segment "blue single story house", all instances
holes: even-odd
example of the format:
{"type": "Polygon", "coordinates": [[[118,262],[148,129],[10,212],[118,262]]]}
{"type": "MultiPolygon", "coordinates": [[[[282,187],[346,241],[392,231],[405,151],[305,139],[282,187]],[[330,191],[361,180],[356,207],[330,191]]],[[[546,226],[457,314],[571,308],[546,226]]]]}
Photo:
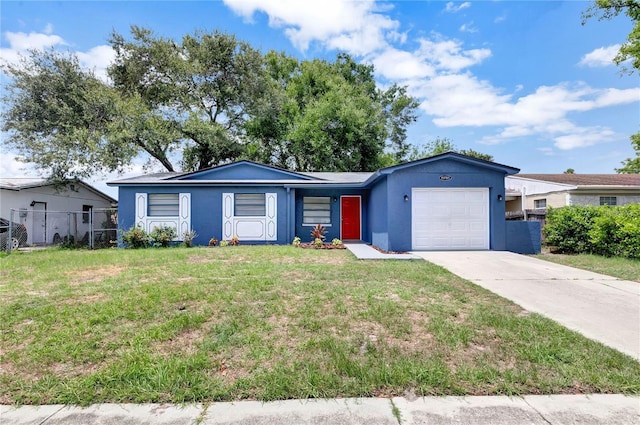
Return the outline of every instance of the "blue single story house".
{"type": "Polygon", "coordinates": [[[328,230],[325,238],[363,241],[391,251],[425,250],[520,250],[509,245],[510,234],[529,231],[521,226],[516,232],[505,219],[505,176],[517,173],[519,169],[455,153],[450,152],[385,168],[373,172],[294,172],[245,160],[190,173],[159,173],[108,182],[119,189],[118,206],[119,228],[124,229],[139,226],[148,231],[159,225],[175,226],[179,235],[193,229],[198,235],[193,244],[206,245],[212,236],[222,241],[237,236],[242,243],[261,243],[288,244],[298,235],[303,241],[310,241],[310,230],[320,223],[328,230]]]}

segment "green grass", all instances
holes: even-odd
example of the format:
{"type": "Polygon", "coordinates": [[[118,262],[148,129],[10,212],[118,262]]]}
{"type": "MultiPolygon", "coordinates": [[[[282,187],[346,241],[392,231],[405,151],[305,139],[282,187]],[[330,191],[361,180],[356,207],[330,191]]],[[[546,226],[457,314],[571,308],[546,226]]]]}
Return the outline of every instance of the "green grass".
{"type": "Polygon", "coordinates": [[[13,254],[0,258],[1,339],[0,362],[0,403],[27,404],[122,402],[204,402],[246,399],[272,400],[276,399],[360,396],[588,393],[640,393],[640,366],[632,359],[502,299],[425,261],[358,261],[344,250],[308,250],[277,246],[219,248],[74,251],[51,250],[13,254]]]}
{"type": "Polygon", "coordinates": [[[640,260],[620,257],[605,257],[597,255],[587,254],[578,254],[572,255],[543,253],[534,257],[544,260],[590,271],[615,277],[626,280],[640,282],[640,260]]]}

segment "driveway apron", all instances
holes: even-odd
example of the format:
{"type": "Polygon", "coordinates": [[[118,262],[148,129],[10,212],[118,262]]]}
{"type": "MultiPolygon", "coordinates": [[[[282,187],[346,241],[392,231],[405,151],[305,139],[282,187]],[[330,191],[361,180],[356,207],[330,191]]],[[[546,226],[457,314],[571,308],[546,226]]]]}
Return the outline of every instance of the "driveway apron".
{"type": "Polygon", "coordinates": [[[412,252],[428,261],[441,266],[455,274],[518,304],[525,309],[545,316],[588,337],[618,350],[640,361],[640,283],[622,280],[612,277],[557,264],[509,252],[499,251],[450,251],[446,252],[412,252]]]}

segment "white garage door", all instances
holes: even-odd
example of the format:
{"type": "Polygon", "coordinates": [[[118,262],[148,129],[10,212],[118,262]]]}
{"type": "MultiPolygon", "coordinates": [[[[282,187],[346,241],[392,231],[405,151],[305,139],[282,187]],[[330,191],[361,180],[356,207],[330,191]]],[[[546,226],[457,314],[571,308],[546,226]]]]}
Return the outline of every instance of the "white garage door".
{"type": "Polygon", "coordinates": [[[474,250],[489,249],[489,203],[488,188],[455,188],[445,189],[423,188],[412,188],[412,249],[417,250],[474,250]]]}

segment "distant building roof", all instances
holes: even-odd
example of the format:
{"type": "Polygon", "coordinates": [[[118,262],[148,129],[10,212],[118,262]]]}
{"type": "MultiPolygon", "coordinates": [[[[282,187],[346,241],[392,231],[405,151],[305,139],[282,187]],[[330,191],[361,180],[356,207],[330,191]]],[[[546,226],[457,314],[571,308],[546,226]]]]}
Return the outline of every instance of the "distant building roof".
{"type": "Polygon", "coordinates": [[[513,177],[527,178],[525,179],[539,180],[548,182],[581,186],[640,186],[640,174],[517,174],[513,177]]]}
{"type": "MultiPolygon", "coordinates": [[[[40,178],[14,178],[0,177],[0,189],[3,189],[16,191],[52,185],[53,183],[46,179],[40,178]]],[[[72,184],[78,184],[84,186],[87,190],[91,191],[112,203],[118,203],[115,199],[81,180],[69,182],[72,184]]]]}
{"type": "Polygon", "coordinates": [[[48,184],[46,179],[38,178],[10,178],[0,177],[0,188],[17,190],[26,188],[43,186],[48,184]]]}

